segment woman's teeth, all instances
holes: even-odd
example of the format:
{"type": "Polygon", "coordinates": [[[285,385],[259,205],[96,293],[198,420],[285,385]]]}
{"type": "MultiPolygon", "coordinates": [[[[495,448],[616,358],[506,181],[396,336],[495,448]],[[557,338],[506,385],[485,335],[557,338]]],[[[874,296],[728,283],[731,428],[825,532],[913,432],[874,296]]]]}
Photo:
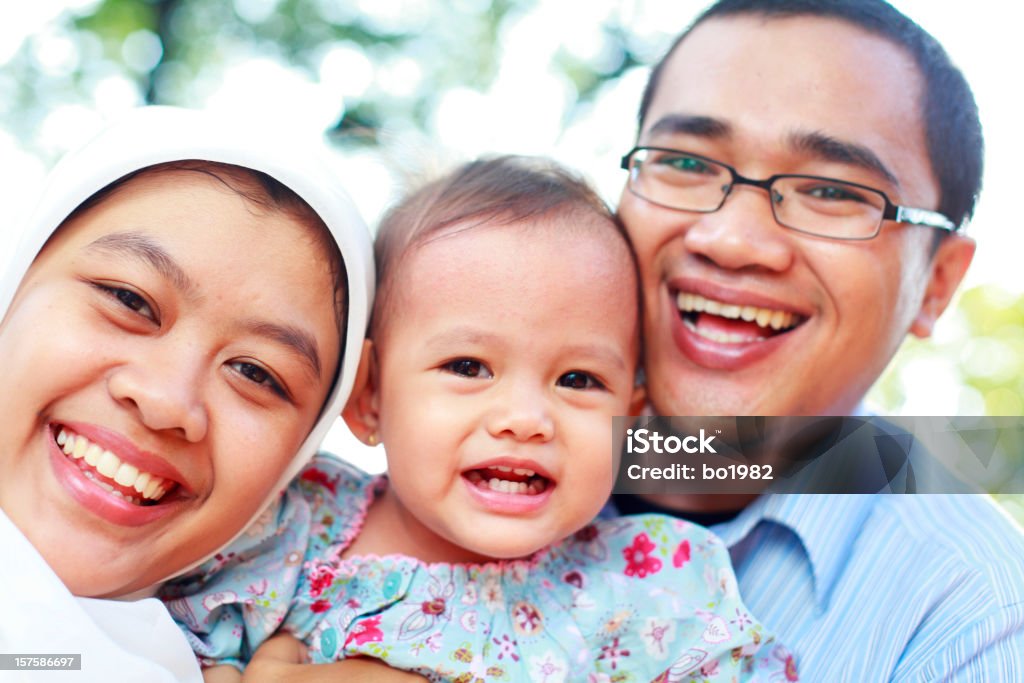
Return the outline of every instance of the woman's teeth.
{"type": "MultiPolygon", "coordinates": [[[[157,502],[174,484],[159,476],[148,472],[140,471],[137,467],[123,462],[113,453],[62,427],[57,436],[56,441],[66,455],[75,460],[82,460],[99,474],[113,481],[124,488],[133,489],[146,501],[157,502]]],[[[115,489],[112,485],[96,477],[92,471],[82,468],[85,475],[113,494],[136,504],[141,504],[140,500],[115,489]]]]}
{"type": "Polygon", "coordinates": [[[799,316],[791,312],[751,306],[744,306],[725,303],[706,298],[700,295],[683,292],[678,292],[676,300],[677,308],[684,313],[698,313],[703,312],[729,319],[742,320],[755,323],[761,327],[769,327],[774,330],[785,330],[795,325],[800,320],[799,316]]]}

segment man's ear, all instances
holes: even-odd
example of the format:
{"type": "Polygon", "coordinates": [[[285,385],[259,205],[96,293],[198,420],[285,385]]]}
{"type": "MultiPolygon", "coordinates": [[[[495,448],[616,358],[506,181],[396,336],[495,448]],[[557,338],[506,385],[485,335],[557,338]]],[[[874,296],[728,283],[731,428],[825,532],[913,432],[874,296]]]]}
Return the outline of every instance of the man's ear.
{"type": "Polygon", "coordinates": [[[975,240],[962,235],[949,235],[941,241],[931,263],[929,282],[925,291],[921,306],[910,328],[910,332],[921,339],[930,336],[937,320],[947,307],[964,276],[976,250],[975,240]]]}
{"type": "Polygon", "coordinates": [[[342,412],[342,416],[352,432],[359,440],[368,445],[375,446],[379,441],[378,429],[379,425],[379,371],[377,363],[375,347],[372,341],[368,339],[364,341],[359,365],[352,392],[348,401],[342,412]]]}

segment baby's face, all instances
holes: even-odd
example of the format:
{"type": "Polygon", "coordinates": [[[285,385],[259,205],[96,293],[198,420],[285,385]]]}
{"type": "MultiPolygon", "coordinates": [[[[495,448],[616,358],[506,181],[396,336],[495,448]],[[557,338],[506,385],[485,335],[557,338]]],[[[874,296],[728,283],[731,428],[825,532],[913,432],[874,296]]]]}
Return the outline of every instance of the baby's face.
{"type": "Polygon", "coordinates": [[[577,530],[590,521],[603,505],[613,483],[612,416],[628,414],[634,394],[634,377],[638,350],[636,282],[625,245],[608,228],[581,230],[553,223],[563,218],[538,226],[481,226],[459,232],[458,227],[410,252],[401,264],[378,340],[380,435],[387,451],[391,485],[422,534],[432,535],[456,559],[523,557],[577,530]]]}
{"type": "Polygon", "coordinates": [[[281,213],[259,210],[215,179],[192,171],[138,177],[64,226],[39,255],[24,280],[0,329],[5,384],[0,400],[0,505],[75,595],[116,596],[145,587],[216,550],[254,514],[313,425],[334,375],[339,348],[330,276],[309,229],[281,213]]]}

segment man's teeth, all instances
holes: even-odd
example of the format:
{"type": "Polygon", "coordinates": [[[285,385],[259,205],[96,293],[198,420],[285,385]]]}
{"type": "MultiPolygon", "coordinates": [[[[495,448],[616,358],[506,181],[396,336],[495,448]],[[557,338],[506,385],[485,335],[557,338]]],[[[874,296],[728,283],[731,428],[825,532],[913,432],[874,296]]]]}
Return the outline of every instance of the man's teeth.
{"type": "MultiPolygon", "coordinates": [[[[56,439],[57,443],[67,455],[74,459],[81,459],[101,475],[114,481],[125,488],[132,488],[139,493],[144,500],[157,501],[170,489],[171,483],[159,476],[143,471],[132,465],[122,462],[114,453],[88,441],[85,437],[76,434],[65,428],[61,428],[56,439]]],[[[109,484],[99,479],[88,470],[83,470],[85,476],[95,481],[110,492],[131,502],[137,502],[135,498],[123,495],[109,484]]]]}
{"type": "Polygon", "coordinates": [[[789,329],[797,322],[799,316],[790,312],[757,307],[756,306],[729,304],[709,299],[697,294],[678,292],[677,297],[677,308],[683,312],[704,312],[730,319],[741,319],[748,322],[752,321],[762,327],[770,327],[775,330],[789,329]]]}

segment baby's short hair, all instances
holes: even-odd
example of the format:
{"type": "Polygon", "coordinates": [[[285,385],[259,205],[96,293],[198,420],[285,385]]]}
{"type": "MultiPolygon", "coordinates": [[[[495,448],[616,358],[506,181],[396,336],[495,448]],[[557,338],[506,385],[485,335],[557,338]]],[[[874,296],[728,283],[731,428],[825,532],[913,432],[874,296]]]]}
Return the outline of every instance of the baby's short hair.
{"type": "Polygon", "coordinates": [[[378,228],[374,247],[377,270],[377,295],[370,325],[371,337],[378,332],[382,313],[386,308],[399,263],[414,248],[429,241],[448,228],[459,225],[466,229],[484,225],[513,225],[545,218],[562,217],[570,219],[567,224],[582,232],[608,228],[615,239],[621,240],[636,274],[636,259],[624,229],[615,215],[585,180],[552,160],[538,157],[503,155],[483,158],[460,165],[452,171],[412,192],[384,215],[378,228]],[[584,217],[597,220],[571,220],[584,217]]]}

